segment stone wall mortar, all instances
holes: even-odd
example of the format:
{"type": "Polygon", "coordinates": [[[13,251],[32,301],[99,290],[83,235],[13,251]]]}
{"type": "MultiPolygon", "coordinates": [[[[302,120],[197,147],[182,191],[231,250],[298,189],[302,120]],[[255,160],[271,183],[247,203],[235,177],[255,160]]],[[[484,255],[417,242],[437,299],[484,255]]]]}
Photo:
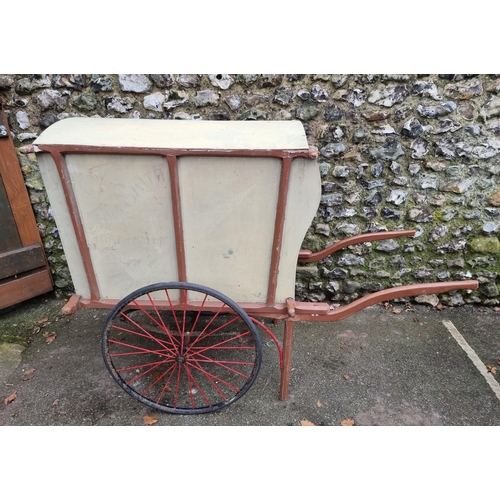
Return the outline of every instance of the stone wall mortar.
{"type": "MultiPolygon", "coordinates": [[[[480,280],[480,290],[471,293],[461,292],[440,295],[441,302],[448,305],[471,303],[496,306],[500,301],[500,75],[301,75],[297,74],[197,75],[164,74],[148,75],[25,75],[0,75],[0,97],[4,104],[25,180],[58,292],[63,294],[72,292],[71,278],[35,157],[26,147],[50,124],[70,116],[170,119],[242,120],[302,120],[310,143],[321,151],[319,163],[323,190],[321,204],[305,239],[304,247],[316,251],[339,239],[369,231],[416,228],[417,237],[356,245],[313,265],[298,266],[297,299],[347,303],[367,293],[398,284],[471,278],[480,280]]],[[[427,302],[435,305],[435,297],[430,297],[427,302]]]]}

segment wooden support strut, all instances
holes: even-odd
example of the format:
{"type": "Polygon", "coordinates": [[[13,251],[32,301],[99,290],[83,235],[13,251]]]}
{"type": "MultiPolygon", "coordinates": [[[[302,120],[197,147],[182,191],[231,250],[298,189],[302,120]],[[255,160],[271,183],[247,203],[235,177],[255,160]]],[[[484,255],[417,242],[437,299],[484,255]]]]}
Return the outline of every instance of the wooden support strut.
{"type": "Polygon", "coordinates": [[[277,207],[275,219],[275,225],[272,250],[271,253],[271,259],[268,290],[267,297],[267,305],[270,306],[275,303],[280,259],[283,237],[283,232],[287,197],[290,177],[291,161],[290,157],[282,158],[282,163],[279,186],[277,207]]]}
{"type": "Polygon", "coordinates": [[[52,150],[51,154],[58,171],[66,201],[75,233],[79,249],[88,281],[90,292],[90,299],[97,302],[100,298],[100,294],[97,280],[90,253],[76,198],[72,187],[71,180],[64,156],[60,153],[52,150]]]}

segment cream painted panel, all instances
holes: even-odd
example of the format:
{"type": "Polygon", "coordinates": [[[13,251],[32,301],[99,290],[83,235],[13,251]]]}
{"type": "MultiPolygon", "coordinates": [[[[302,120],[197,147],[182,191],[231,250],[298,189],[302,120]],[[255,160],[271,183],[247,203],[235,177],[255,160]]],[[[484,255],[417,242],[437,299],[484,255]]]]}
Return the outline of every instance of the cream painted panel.
{"type": "Polygon", "coordinates": [[[292,162],[283,236],[283,240],[276,294],[276,302],[285,302],[287,297],[295,297],[295,290],[296,270],[298,254],[301,248],[304,237],[313,219],[317,212],[321,196],[321,183],[318,165],[315,161],[302,158],[296,158],[292,162]]]}
{"type": "Polygon", "coordinates": [[[38,153],[37,159],[42,177],[49,199],[60,237],[62,243],[76,293],[84,298],[90,298],[90,291],[89,286],[71,219],[60,178],[55,164],[50,154],[46,153],[38,153]]]}
{"type": "Polygon", "coordinates": [[[101,298],[121,298],[139,287],[162,281],[177,281],[178,277],[169,178],[167,162],[163,157],[147,156],[85,154],[66,155],[67,164],[78,205],[99,287],[101,298]]]}
{"type": "Polygon", "coordinates": [[[40,145],[75,145],[119,147],[170,148],[179,149],[244,149],[255,150],[278,149],[308,149],[308,145],[302,124],[298,121],[236,121],[178,120],[96,118],[74,117],[58,121],[46,129],[33,144],[40,145]]]}
{"type": "Polygon", "coordinates": [[[184,157],[179,159],[179,173],[185,244],[187,275],[189,281],[214,288],[237,302],[266,302],[267,293],[281,161],[273,158],[184,157]]]}

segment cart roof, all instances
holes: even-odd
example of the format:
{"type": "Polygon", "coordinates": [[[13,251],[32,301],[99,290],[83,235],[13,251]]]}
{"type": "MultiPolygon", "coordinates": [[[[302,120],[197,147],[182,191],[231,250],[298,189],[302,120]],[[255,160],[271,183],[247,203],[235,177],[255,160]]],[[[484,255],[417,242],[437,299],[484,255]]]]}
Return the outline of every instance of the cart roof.
{"type": "Polygon", "coordinates": [[[308,145],[302,124],[298,121],[226,121],[180,120],[102,118],[78,117],[65,119],[55,123],[43,132],[33,144],[37,145],[86,146],[109,147],[130,147],[162,149],[227,150],[308,150],[308,145]]]}

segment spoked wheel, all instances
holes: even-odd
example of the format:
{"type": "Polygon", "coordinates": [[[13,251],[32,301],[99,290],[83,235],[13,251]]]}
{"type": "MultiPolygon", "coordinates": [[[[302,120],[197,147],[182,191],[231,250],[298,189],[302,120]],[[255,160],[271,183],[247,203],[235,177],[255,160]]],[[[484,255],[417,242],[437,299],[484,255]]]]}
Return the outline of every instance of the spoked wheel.
{"type": "Polygon", "coordinates": [[[176,282],[154,284],[137,290],[120,301],[111,312],[103,329],[101,347],[105,364],[115,381],[129,394],[150,407],[171,413],[186,414],[204,413],[218,410],[232,403],[245,394],[254,382],[260,369],[262,354],[261,342],[254,324],[240,306],[219,292],[200,285],[176,282]]]}

